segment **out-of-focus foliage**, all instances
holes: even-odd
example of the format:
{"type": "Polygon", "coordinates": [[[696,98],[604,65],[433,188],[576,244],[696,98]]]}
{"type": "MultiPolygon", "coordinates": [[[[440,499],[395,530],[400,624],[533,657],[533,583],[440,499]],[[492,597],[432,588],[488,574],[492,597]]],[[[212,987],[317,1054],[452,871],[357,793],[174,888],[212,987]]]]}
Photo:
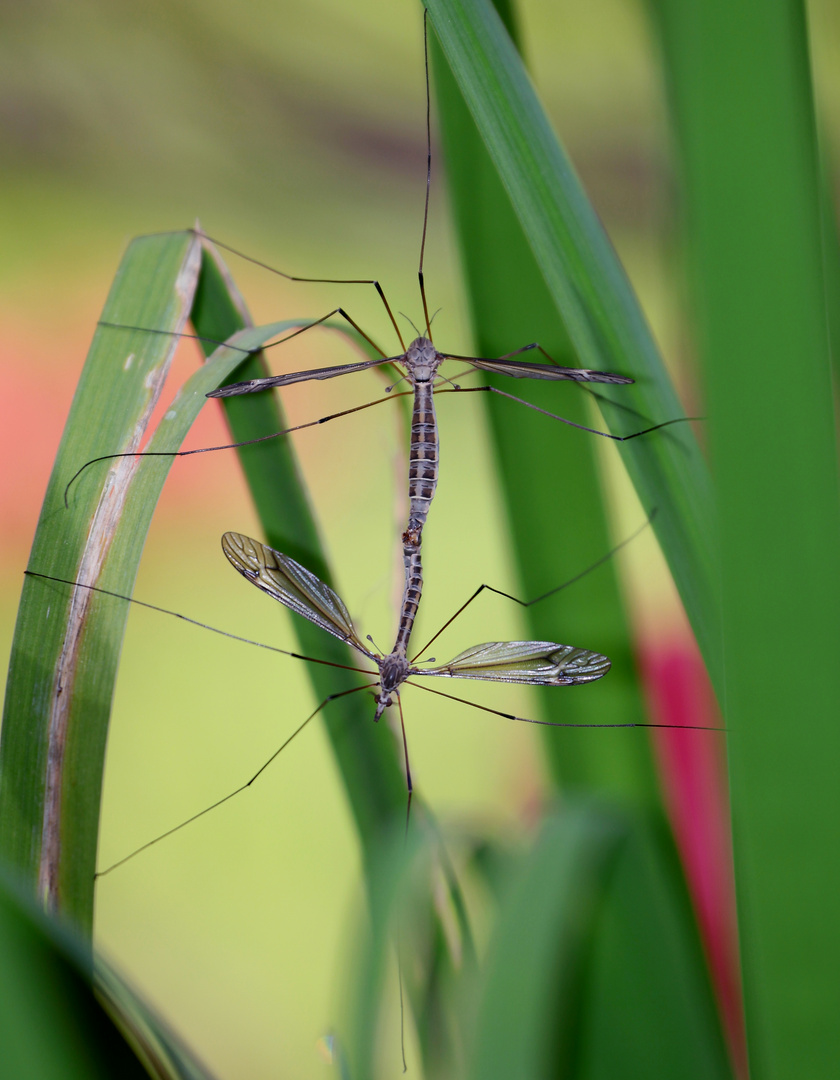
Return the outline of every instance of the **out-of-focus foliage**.
{"type": "MultiPolygon", "coordinates": [[[[11,314],[6,385],[17,393],[6,433],[59,429],[48,403],[70,353],[65,317],[92,323],[118,242],[132,233],[184,226],[198,216],[212,232],[297,274],[382,278],[399,266],[402,284],[386,286],[394,307],[417,312],[414,281],[424,169],[418,5],[315,4],[138,4],[124,10],[101,3],[37,3],[4,11],[0,71],[1,218],[8,241],[0,264],[11,314]]],[[[526,724],[502,735],[503,722],[412,701],[406,713],[418,789],[441,817],[470,812],[470,826],[440,830],[455,855],[450,868],[417,798],[415,817],[431,876],[404,878],[402,838],[382,854],[372,842],[365,849],[374,938],[351,974],[350,998],[361,991],[333,1057],[341,1069],[393,1071],[398,1049],[392,930],[401,880],[413,884],[412,926],[403,950],[409,1059],[429,1075],[513,1075],[516,1064],[577,1076],[658,1075],[726,1075],[726,1062],[681,873],[660,819],[589,802],[546,813],[534,841],[523,823],[540,815],[543,787],[526,724]],[[645,994],[633,979],[645,964],[645,994]]],[[[328,753],[313,729],[272,781],[230,811],[232,840],[225,847],[223,822],[187,833],[101,884],[97,904],[103,937],[130,956],[156,995],[166,994],[204,1054],[237,1079],[282,1067],[289,1075],[311,1075],[313,1050],[336,1006],[335,957],[347,937],[346,901],[356,875],[357,844],[328,753]],[[203,844],[209,854],[203,869],[190,858],[203,844]]],[[[667,357],[690,352],[672,234],[665,116],[652,43],[639,9],[615,0],[523,5],[524,51],[598,212],[604,217],[667,357]]],[[[312,705],[279,660],[260,670],[185,634],[167,647],[175,674],[148,659],[125,691],[133,721],[114,730],[113,806],[103,824],[117,855],[215,799],[269,754],[312,705]],[[127,750],[125,728],[149,738],[149,751],[127,750]],[[192,676],[211,685],[208,706],[189,685],[192,676]],[[207,766],[203,754],[215,743],[223,761],[207,766]],[[266,724],[249,745],[255,717],[266,724]]],[[[393,422],[363,414],[365,423],[317,439],[311,488],[335,551],[339,591],[379,639],[398,511],[389,496],[393,422]]],[[[505,528],[487,477],[488,445],[476,410],[454,397],[441,405],[444,477],[427,535],[425,611],[432,629],[481,579],[503,585],[505,528]]],[[[581,479],[570,444],[561,454],[550,433],[536,464],[508,465],[525,582],[553,585],[603,553],[607,539],[593,465],[586,465],[587,490],[571,511],[571,487],[581,479]],[[566,517],[539,533],[535,514],[549,493],[566,517]],[[552,533],[575,529],[561,559],[552,533]]],[[[242,632],[257,638],[266,602],[234,590],[204,543],[249,513],[233,488],[214,480],[182,484],[173,516],[157,526],[157,552],[182,559],[167,579],[146,559],[144,597],[200,615],[195,604],[218,603],[220,625],[250,602],[242,632]]],[[[589,646],[607,637],[616,665],[610,681],[556,701],[559,718],[644,715],[632,653],[650,642],[629,638],[615,582],[596,583],[546,617],[546,635],[589,646]]],[[[658,799],[640,732],[584,732],[574,742],[555,730],[547,735],[555,774],[657,807],[658,799]]],[[[383,343],[390,331],[373,290],[291,289],[246,267],[241,274],[270,319],[320,314],[341,302],[383,343]]],[[[568,338],[543,310],[539,283],[517,302],[535,267],[519,235],[499,298],[488,288],[483,309],[512,335],[547,336],[563,358],[568,338]],[[533,331],[516,320],[533,303],[533,331]]],[[[446,301],[434,333],[454,351],[472,348],[454,278],[435,141],[432,226],[426,267],[432,305],[446,301]]],[[[762,727],[755,725],[749,761],[763,762],[736,801],[753,824],[779,791],[795,791],[787,765],[797,757],[789,706],[774,718],[791,745],[762,757],[762,727]]],[[[827,4],[813,6],[826,177],[836,136],[837,28],[827,4]]],[[[390,765],[366,782],[366,752],[343,721],[334,726],[355,810],[398,793],[390,765]]],[[[505,258],[489,219],[468,224],[460,243],[486,253],[485,270],[505,258]]],[[[821,836],[816,814],[788,832],[809,874],[818,866],[821,836]]],[[[785,427],[734,430],[726,459],[762,463],[755,440],[785,427]]],[[[501,606],[491,632],[483,610],[457,634],[514,637],[515,614],[501,606]]],[[[479,71],[466,72],[468,96],[485,93],[505,122],[515,113],[479,71]]],[[[805,910],[799,895],[765,888],[783,942],[787,909],[805,910]]],[[[275,543],[311,544],[283,519],[283,507],[266,526],[275,543]]],[[[776,653],[755,636],[756,673],[772,688],[776,653]]],[[[487,20],[482,4],[434,3],[438,18],[454,15],[487,20]]],[[[796,553],[807,519],[789,514],[783,550],[796,553]]],[[[751,493],[768,494],[760,475],[734,489],[729,511],[751,493]]],[[[784,1001],[785,988],[768,979],[753,1009],[784,1001]]],[[[394,764],[389,733],[369,726],[364,736],[394,764]]],[[[19,484],[10,471],[14,513],[42,483],[19,484]]],[[[552,202],[533,174],[514,193],[552,202]]],[[[301,420],[331,411],[317,386],[301,420]]],[[[83,824],[89,863],[96,843],[95,810],[83,824]]],[[[748,505],[775,523],[774,502],[757,498],[748,505]]],[[[775,846],[769,844],[761,864],[775,882],[775,846]]],[[[644,589],[657,592],[663,577],[645,567],[644,589]]],[[[730,610],[752,619],[752,601],[730,600],[730,610]]],[[[295,346],[292,369],[318,365],[295,346]]],[[[764,634],[781,610],[770,592],[764,634]]],[[[682,367],[676,381],[691,396],[692,372],[682,367]]],[[[533,716],[537,705],[517,699],[509,709],[533,716]]],[[[737,410],[763,417],[758,395],[737,410]]],[[[807,929],[828,932],[828,921],[815,912],[807,929]]],[[[799,769],[804,794],[822,790],[799,769]]],[[[788,1011],[795,1047],[801,1012],[788,1011]]],[[[812,1061],[819,1061],[819,1033],[808,1041],[812,1061]]],[[[700,601],[713,611],[706,573],[700,601]]],[[[819,736],[828,767],[830,733],[819,736]]],[[[715,376],[720,402],[726,367],[715,376]]],[[[692,562],[674,545],[684,571],[692,562]]],[[[786,367],[774,384],[784,394],[786,367]]]]}

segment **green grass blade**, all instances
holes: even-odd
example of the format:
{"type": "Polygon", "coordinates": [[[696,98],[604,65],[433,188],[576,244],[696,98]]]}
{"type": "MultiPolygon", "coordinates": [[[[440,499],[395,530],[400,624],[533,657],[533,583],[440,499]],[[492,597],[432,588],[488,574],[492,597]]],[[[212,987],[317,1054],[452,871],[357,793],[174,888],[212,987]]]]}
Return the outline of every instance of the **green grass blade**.
{"type": "Polygon", "coordinates": [[[536,843],[510,883],[490,943],[484,983],[481,989],[468,1075],[485,1080],[563,1076],[601,1080],[618,1076],[668,1080],[676,1076],[704,1080],[731,1076],[690,909],[671,844],[641,819],[626,818],[591,802],[574,801],[546,817],[536,843]]]}
{"type": "MultiPolygon", "coordinates": [[[[29,577],[25,582],[10,665],[0,756],[0,852],[50,908],[57,909],[90,932],[98,813],[106,730],[126,608],[29,577]]],[[[137,446],[161,387],[176,340],[165,335],[118,333],[98,328],[69,417],[42,510],[29,568],[72,580],[83,579],[120,592],[130,592],[153,506],[131,498],[131,485],[148,473],[132,459],[123,459],[111,470],[90,471],[76,486],[69,511],[64,505],[64,487],[79,465],[98,455],[137,446]]],[[[187,319],[198,268],[198,246],[191,233],[135,240],[124,258],[102,315],[107,321],[179,330],[187,319]]],[[[146,465],[162,481],[166,467],[159,461],[146,465]]]]}
{"type": "MultiPolygon", "coordinates": [[[[380,838],[371,864],[369,881],[370,907],[365,920],[354,935],[348,1001],[346,1057],[348,1072],[355,1077],[373,1077],[383,1059],[380,1016],[385,1011],[390,993],[400,992],[406,1005],[410,1005],[416,1021],[416,1035],[426,1075],[446,1075],[447,1064],[451,1063],[453,1046],[461,1041],[450,1026],[455,1018],[451,993],[458,971],[443,933],[440,912],[445,890],[428,884],[440,880],[440,860],[447,857],[436,829],[413,825],[408,832],[398,826],[380,838]],[[401,969],[401,987],[395,992],[393,976],[395,967],[401,969]]],[[[382,1068],[383,1075],[392,1075],[399,1060],[394,1030],[387,1042],[392,1048],[391,1068],[382,1068]]],[[[465,958],[469,967],[472,961],[471,943],[465,943],[465,958]]],[[[410,1045],[409,1013],[406,1009],[405,1022],[410,1045]]]]}
{"type": "MultiPolygon", "coordinates": [[[[655,423],[683,415],[635,297],[604,232],[548,122],[503,25],[486,0],[429,0],[428,6],[436,34],[472,116],[492,158],[579,362],[584,366],[630,374],[638,381],[632,387],[612,388],[603,396],[632,408],[655,423]]],[[[712,502],[708,471],[688,425],[676,425],[657,438],[641,438],[621,445],[621,455],[645,508],[658,508],[655,529],[714,680],[719,683],[719,621],[712,526],[712,502]]],[[[601,405],[612,430],[620,434],[636,428],[638,423],[613,406],[601,405]]],[[[554,497],[562,499],[566,486],[554,485],[554,497]]]]}
{"type": "Polygon", "coordinates": [[[726,646],[725,714],[729,731],[735,857],[751,1076],[810,1079],[834,1074],[840,1057],[840,1032],[836,1020],[840,941],[836,913],[840,882],[836,853],[840,845],[840,795],[836,764],[840,756],[840,664],[840,514],[821,243],[820,200],[805,16],[802,4],[778,2],[741,6],[715,0],[701,5],[658,4],[681,148],[705,373],[721,534],[723,634],[726,646]],[[781,655],[799,657],[795,673],[780,669],[781,655]]]}
{"type": "MultiPolygon", "coordinates": [[[[432,55],[448,179],[470,299],[475,343],[480,356],[498,355],[536,339],[562,364],[576,364],[574,349],[558,317],[556,307],[503,186],[454,79],[433,38],[432,55]]],[[[517,560],[522,596],[533,597],[574,576],[610,548],[597,464],[595,437],[539,416],[522,406],[498,399],[486,402],[517,560]]],[[[544,714],[561,723],[598,723],[610,718],[642,722],[645,718],[614,562],[609,564],[550,600],[528,609],[527,616],[534,639],[566,641],[606,653],[614,663],[608,678],[580,692],[543,692],[544,714]]],[[[613,794],[653,803],[659,800],[648,738],[643,732],[546,731],[545,743],[555,772],[566,785],[607,789],[613,794]]],[[[583,424],[592,421],[582,394],[575,386],[536,382],[526,384],[496,376],[490,383],[583,424]]]]}
{"type": "MultiPolygon", "coordinates": [[[[322,714],[346,788],[366,858],[376,835],[394,814],[404,813],[406,791],[394,741],[371,723],[370,697],[362,693],[335,701],[322,714]]],[[[324,581],[332,580],[309,501],[288,439],[278,439],[239,449],[238,453],[269,545],[301,561],[324,581]]],[[[198,335],[223,341],[252,323],[243,302],[217,255],[208,251],[191,319],[198,335]]],[[[276,394],[254,394],[222,399],[233,440],[244,441],[282,430],[287,426],[276,394]]],[[[357,666],[355,655],[343,644],[303,619],[292,619],[302,653],[344,665],[357,666]]],[[[361,685],[362,677],[314,663],[307,668],[318,701],[355,685],[361,685]]],[[[245,330],[235,338],[242,347],[256,347],[284,329],[286,324],[245,330]]],[[[262,357],[257,355],[237,370],[234,381],[264,376],[268,373],[262,357]]]]}
{"type": "Polygon", "coordinates": [[[170,1028],[163,1018],[151,1008],[102,956],[96,956],[94,963],[94,985],[98,997],[118,1027],[123,1033],[151,1075],[166,1080],[212,1080],[212,1076],[192,1052],[170,1028]]]}
{"type": "Polygon", "coordinates": [[[74,938],[59,929],[12,887],[4,873],[0,879],[0,995],[4,1004],[0,1014],[0,1059],[3,1075],[20,1080],[143,1080],[148,1074],[94,995],[90,982],[89,957],[74,938]]]}
{"type": "Polygon", "coordinates": [[[70,1080],[86,1078],[123,1078],[156,1076],[162,1080],[209,1080],[210,1075],[151,1008],[99,957],[92,968],[87,944],[45,915],[21,889],[13,887],[5,873],[0,871],[0,991],[4,1005],[0,1013],[0,1057],[4,1074],[19,1080],[70,1080]]]}
{"type": "MultiPolygon", "coordinates": [[[[90,930],[99,802],[106,730],[127,611],[126,604],[29,577],[25,583],[8,681],[0,770],[0,849],[46,903],[90,930]]],[[[166,331],[152,334],[103,326],[97,331],[73,406],[45,500],[29,567],[36,571],[130,595],[150,518],[173,458],[127,458],[91,466],[73,483],[68,510],[64,505],[65,486],[81,464],[106,453],[129,451],[142,440],[181,330],[191,310],[202,256],[194,233],[141,237],[127,251],[103,313],[103,322],[166,331]]],[[[374,739],[359,710],[335,708],[328,720],[339,734],[352,724],[354,738],[342,740],[347,772],[354,774],[351,799],[365,836],[376,829],[388,807],[398,808],[404,798],[396,754],[388,739],[374,739]]],[[[262,506],[272,506],[274,543],[311,554],[322,573],[325,564],[291,451],[283,439],[244,450],[252,473],[261,461],[262,506]]],[[[227,380],[242,363],[242,353],[222,347],[183,387],[148,444],[150,452],[176,451],[205,401],[205,393],[227,380]]],[[[193,317],[198,334],[224,340],[224,294],[230,312],[237,306],[224,275],[211,256],[205,253],[202,287],[193,317]]],[[[282,419],[258,398],[235,409],[237,437],[254,437],[248,417],[256,415],[274,432],[283,428],[282,419]]],[[[316,684],[325,697],[330,678],[319,673],[316,684]]],[[[330,659],[320,640],[307,651],[330,659]]],[[[347,662],[347,655],[332,650],[338,662],[347,662]]]]}

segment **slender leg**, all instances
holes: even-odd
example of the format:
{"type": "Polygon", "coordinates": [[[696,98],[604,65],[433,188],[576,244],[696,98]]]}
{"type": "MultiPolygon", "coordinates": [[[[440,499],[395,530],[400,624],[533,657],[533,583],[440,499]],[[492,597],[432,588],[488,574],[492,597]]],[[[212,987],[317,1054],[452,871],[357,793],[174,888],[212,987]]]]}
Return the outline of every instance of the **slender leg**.
{"type": "Polygon", "coordinates": [[[81,466],[66,485],[64,495],[65,508],[69,508],[69,493],[72,486],[83,472],[90,466],[100,462],[126,457],[185,457],[197,454],[227,450],[255,444],[277,438],[298,431],[323,424],[335,419],[357,412],[362,411],[379,404],[406,396],[413,396],[413,391],[404,391],[377,399],[359,406],[327,415],[318,419],[249,440],[235,443],[175,452],[160,452],[138,451],[105,455],[92,459],[81,466]]]}
{"type": "Polygon", "coordinates": [[[23,575],[47,581],[51,581],[98,593],[176,618],[201,628],[233,640],[252,645],[293,658],[309,662],[370,675],[376,674],[368,670],[324,660],[320,658],[310,657],[261,642],[233,634],[166,608],[145,602],[132,597],[96,586],[33,571],[25,570],[23,575]]]}
{"type": "Polygon", "coordinates": [[[568,580],[531,600],[525,601],[487,584],[481,584],[473,593],[438,630],[417,654],[410,659],[412,664],[429,649],[432,644],[482,592],[486,590],[511,600],[521,606],[527,608],[563,590],[581,579],[608,561],[619,551],[634,540],[650,525],[658,510],[654,508],[650,513],[646,521],[637,530],[591,564],[568,580]]]}
{"type": "Polygon", "coordinates": [[[370,687],[365,685],[330,695],[323,700],[316,708],[263,764],[248,781],[207,807],[139,847],[104,870],[98,872],[93,876],[100,878],[121,866],[142,852],[222,805],[250,787],[292,741],[327,704],[337,699],[370,687]]]}
{"type": "Polygon", "coordinates": [[[335,315],[339,315],[355,330],[383,357],[388,356],[342,307],[337,307],[317,319],[307,323],[298,329],[270,344],[251,349],[240,348],[225,341],[185,332],[178,332],[111,322],[99,320],[97,325],[111,329],[124,330],[184,338],[218,346],[227,345],[231,348],[242,352],[246,356],[280,345],[315,327],[319,326],[335,315]]]}
{"type": "Polygon", "coordinates": [[[399,711],[402,737],[404,752],[404,759],[406,771],[407,791],[407,803],[406,814],[405,835],[407,840],[411,804],[413,793],[413,784],[411,775],[405,727],[401,699],[397,692],[397,700],[399,711]]]}
{"type": "Polygon", "coordinates": [[[678,423],[701,419],[697,417],[679,417],[670,419],[626,435],[617,435],[592,428],[570,420],[493,386],[485,385],[477,387],[462,387],[437,390],[436,393],[491,393],[523,405],[543,415],[561,422],[571,427],[618,442],[624,442],[666,427],[678,423]]]}
{"type": "MultiPolygon", "coordinates": [[[[406,817],[404,839],[404,849],[407,843],[413,788],[409,760],[404,720],[401,699],[397,692],[397,700],[399,711],[404,753],[404,758],[406,771],[407,791],[406,817]]],[[[397,934],[397,959],[400,1002],[400,1031],[403,1072],[408,1071],[405,1056],[404,1001],[402,969],[402,959],[401,936],[398,929],[397,934]]]]}
{"type": "Polygon", "coordinates": [[[406,681],[406,684],[449,699],[481,710],[506,719],[545,726],[568,728],[607,728],[611,729],[624,728],[678,728],[682,730],[690,730],[720,732],[727,732],[726,727],[719,727],[696,725],[678,725],[647,723],[605,723],[601,724],[585,723],[569,723],[555,722],[517,716],[452,695],[415,682],[406,681]]]}
{"type": "Polygon", "coordinates": [[[373,285],[382,301],[391,322],[404,351],[406,347],[389,303],[378,280],[374,279],[323,279],[291,275],[259,260],[247,255],[227,244],[201,233],[200,235],[214,245],[289,281],[305,283],[362,284],[373,285]]]}

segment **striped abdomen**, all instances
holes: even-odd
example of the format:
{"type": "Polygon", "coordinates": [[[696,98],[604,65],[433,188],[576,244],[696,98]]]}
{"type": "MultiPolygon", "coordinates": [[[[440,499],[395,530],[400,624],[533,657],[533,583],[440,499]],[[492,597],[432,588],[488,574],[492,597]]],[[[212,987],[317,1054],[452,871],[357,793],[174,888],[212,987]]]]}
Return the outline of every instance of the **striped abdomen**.
{"type": "Polygon", "coordinates": [[[409,496],[410,502],[408,527],[404,536],[404,543],[419,545],[421,532],[426,520],[431,502],[434,496],[438,477],[438,435],[433,394],[433,380],[415,383],[409,459],[409,496]]]}
{"type": "Polygon", "coordinates": [[[403,598],[400,611],[399,626],[393,652],[405,656],[419,605],[423,585],[420,546],[414,547],[405,544],[404,552],[406,580],[403,598]]]}
{"type": "Polygon", "coordinates": [[[405,569],[405,587],[394,654],[405,655],[419,605],[423,585],[421,559],[422,532],[436,488],[438,476],[438,436],[433,394],[436,371],[443,357],[437,353],[431,341],[420,336],[409,347],[405,356],[405,362],[414,390],[414,396],[409,457],[409,516],[407,528],[403,534],[403,553],[405,569]]]}

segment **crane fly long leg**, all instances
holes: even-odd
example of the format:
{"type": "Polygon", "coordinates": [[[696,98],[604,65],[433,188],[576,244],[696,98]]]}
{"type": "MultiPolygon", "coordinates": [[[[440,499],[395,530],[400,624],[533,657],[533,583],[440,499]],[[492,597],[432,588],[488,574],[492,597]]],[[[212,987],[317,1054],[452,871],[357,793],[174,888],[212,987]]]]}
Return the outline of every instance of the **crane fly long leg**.
{"type": "Polygon", "coordinates": [[[396,394],[390,394],[361,405],[329,414],[318,419],[255,438],[234,443],[174,452],[137,451],[103,455],[88,461],[76,472],[65,487],[64,496],[65,508],[69,508],[69,491],[78,478],[88,467],[100,462],[127,457],[185,457],[194,455],[244,447],[268,441],[299,431],[324,424],[338,418],[362,411],[379,404],[407,396],[412,396],[412,391],[402,391],[396,394]]]}
{"type": "Polygon", "coordinates": [[[610,729],[629,728],[645,728],[691,730],[724,733],[728,730],[724,727],[693,725],[675,725],[651,723],[605,723],[601,724],[587,723],[572,723],[556,722],[522,717],[460,698],[456,696],[409,680],[406,684],[451,700],[474,707],[506,719],[539,725],[566,728],[606,728],[610,729]]]}
{"type": "MultiPolygon", "coordinates": [[[[431,184],[431,171],[432,161],[431,150],[430,83],[428,53],[428,13],[424,6],[423,32],[424,36],[424,55],[426,102],[426,137],[427,159],[426,182],[423,222],[420,250],[418,274],[418,279],[428,339],[432,342],[431,322],[429,314],[425,288],[424,269],[424,260],[428,221],[431,184]]],[[[406,1072],[404,1052],[403,1046],[403,1065],[406,1072]]]]}
{"type": "Polygon", "coordinates": [[[461,394],[470,393],[491,393],[526,406],[534,411],[563,423],[570,427],[618,442],[627,441],[677,423],[701,419],[700,417],[678,417],[658,423],[641,430],[625,435],[617,435],[587,426],[570,420],[498,388],[493,386],[484,385],[476,387],[460,387],[448,389],[444,388],[435,391],[436,394],[451,393],[461,394]]]}
{"type": "Polygon", "coordinates": [[[101,878],[129,861],[142,852],[214,810],[250,787],[275,760],[280,754],[328,703],[356,692],[369,689],[372,684],[356,687],[329,695],[315,709],[263,764],[249,780],[212,804],[151,840],[145,843],[121,859],[95,874],[95,878],[101,878]]]}
{"type": "MultiPolygon", "coordinates": [[[[495,360],[501,362],[506,361],[530,351],[537,350],[546,358],[550,367],[555,369],[559,372],[572,372],[571,378],[585,373],[586,369],[571,369],[559,364],[539,342],[533,342],[501,355],[495,360]]],[[[624,377],[596,371],[589,371],[588,374],[595,376],[605,376],[608,381],[623,381],[631,384],[634,380],[624,377]]],[[[493,358],[476,358],[481,362],[494,363],[493,358]]],[[[556,378],[565,378],[565,375],[558,374],[556,378]]],[[[471,358],[457,357],[461,359],[473,359],[471,358]]],[[[599,378],[593,381],[605,381],[599,378]]]]}
{"type": "MultiPolygon", "coordinates": [[[[337,307],[319,318],[303,324],[297,329],[276,341],[253,347],[241,347],[230,339],[221,340],[181,331],[172,331],[99,320],[96,325],[111,329],[148,333],[194,340],[204,344],[211,344],[217,347],[226,347],[240,352],[245,356],[252,355],[279,346],[324,323],[335,315],[341,316],[385,360],[386,354],[342,307],[337,307]]],[[[254,329],[246,326],[245,330],[254,329]]]]}
{"type": "Polygon", "coordinates": [[[644,523],[631,534],[594,562],[568,580],[531,600],[525,601],[487,584],[481,584],[473,593],[438,630],[428,642],[411,659],[412,664],[425,653],[433,643],[484,590],[489,591],[512,601],[525,608],[529,607],[565,589],[583,578],[608,561],[618,552],[633,541],[652,523],[658,511],[655,507],[644,523]]]}
{"type": "Polygon", "coordinates": [[[236,641],[310,663],[314,663],[368,675],[376,674],[367,669],[363,669],[297,653],[228,632],[185,615],[117,592],[100,587],[29,570],[25,570],[23,575],[47,581],[53,581],[94,592],[117,599],[182,620],[187,623],[236,641]]]}
{"type": "Polygon", "coordinates": [[[244,348],[231,343],[227,340],[222,340],[182,331],[174,331],[150,327],[144,327],[121,323],[115,323],[100,319],[96,325],[108,329],[128,331],[193,340],[203,344],[213,345],[217,347],[226,347],[242,353],[244,357],[255,354],[264,349],[273,346],[266,345],[254,348],[244,348]]]}
{"type": "Polygon", "coordinates": [[[287,280],[302,283],[359,284],[373,285],[384,305],[389,318],[404,350],[405,345],[395,318],[379,281],[375,279],[325,279],[297,276],[288,274],[266,263],[245,254],[229,245],[211,237],[197,230],[198,235],[210,243],[270,272],[282,277],[287,280]]]}
{"type": "Polygon", "coordinates": [[[405,832],[406,838],[408,833],[411,805],[413,793],[413,784],[410,766],[402,703],[399,694],[396,695],[399,712],[400,723],[404,754],[404,760],[406,772],[407,798],[405,832]]]}

